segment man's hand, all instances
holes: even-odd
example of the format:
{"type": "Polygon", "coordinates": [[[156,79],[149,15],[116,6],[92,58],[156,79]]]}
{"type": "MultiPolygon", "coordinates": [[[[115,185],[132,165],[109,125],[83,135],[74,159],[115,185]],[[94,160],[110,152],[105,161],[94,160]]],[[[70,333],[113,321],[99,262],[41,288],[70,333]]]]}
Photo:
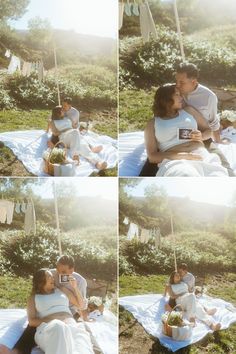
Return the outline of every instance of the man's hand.
{"type": "Polygon", "coordinates": [[[212,134],[213,137],[213,141],[217,143],[221,143],[220,131],[218,129],[217,131],[213,131],[212,134]]]}
{"type": "Polygon", "coordinates": [[[73,289],[76,289],[77,288],[77,284],[76,279],[72,276],[69,277],[69,282],[73,289]]]}

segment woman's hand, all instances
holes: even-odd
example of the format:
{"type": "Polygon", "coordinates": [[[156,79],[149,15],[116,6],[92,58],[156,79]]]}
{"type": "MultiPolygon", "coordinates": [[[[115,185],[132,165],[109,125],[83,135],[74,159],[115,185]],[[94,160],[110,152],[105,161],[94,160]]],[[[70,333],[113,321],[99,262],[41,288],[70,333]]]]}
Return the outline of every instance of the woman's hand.
{"type": "Polygon", "coordinates": [[[192,138],[190,139],[194,141],[198,141],[202,142],[203,140],[202,134],[200,130],[196,130],[192,131],[189,135],[189,137],[192,138]]]}
{"type": "Polygon", "coordinates": [[[204,159],[199,155],[192,153],[184,153],[180,152],[182,153],[177,153],[176,155],[176,159],[179,160],[185,159],[186,160],[195,160],[200,161],[204,159]]]}
{"type": "Polygon", "coordinates": [[[73,289],[76,289],[77,288],[77,284],[76,279],[72,276],[69,277],[69,282],[73,289]]]}

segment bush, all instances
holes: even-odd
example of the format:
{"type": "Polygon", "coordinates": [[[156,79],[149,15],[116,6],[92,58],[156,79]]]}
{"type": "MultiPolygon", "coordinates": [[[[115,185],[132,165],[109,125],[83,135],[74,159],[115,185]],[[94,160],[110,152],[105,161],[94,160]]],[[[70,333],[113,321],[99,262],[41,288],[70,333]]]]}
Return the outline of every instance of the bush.
{"type": "Polygon", "coordinates": [[[135,240],[130,242],[121,240],[120,245],[120,253],[123,259],[120,265],[120,274],[128,274],[133,271],[139,274],[169,274],[174,268],[174,251],[175,249],[178,264],[183,263],[187,263],[190,270],[196,274],[200,274],[220,272],[235,272],[236,270],[234,259],[235,249],[235,245],[228,241],[219,235],[206,232],[204,233],[196,231],[184,232],[176,234],[176,244],[175,246],[171,237],[163,238],[162,242],[161,249],[156,249],[152,240],[145,244],[139,242],[135,240]]]}
{"type": "MultiPolygon", "coordinates": [[[[158,39],[143,44],[141,38],[131,38],[122,40],[120,48],[120,89],[133,87],[142,88],[150,88],[153,86],[158,86],[165,83],[174,81],[174,76],[175,68],[182,60],[180,54],[178,37],[175,32],[162,26],[158,28],[158,39]]],[[[235,84],[236,76],[236,56],[234,52],[222,47],[218,46],[213,42],[196,41],[184,38],[184,42],[185,52],[187,60],[198,65],[201,75],[201,80],[210,85],[222,86],[228,84],[235,84]]]]}
{"type": "MultiPolygon", "coordinates": [[[[55,230],[40,224],[37,228],[37,235],[25,235],[25,231],[4,231],[0,237],[1,257],[3,258],[2,262],[2,266],[8,273],[9,271],[13,274],[24,276],[32,275],[38,269],[44,267],[54,268],[59,255],[57,239],[55,230]]],[[[116,279],[117,271],[117,267],[116,252],[108,251],[101,247],[88,245],[85,241],[73,241],[61,234],[62,242],[62,249],[64,253],[72,255],[75,260],[75,270],[87,277],[92,278],[103,279],[109,281],[116,279]]]]}

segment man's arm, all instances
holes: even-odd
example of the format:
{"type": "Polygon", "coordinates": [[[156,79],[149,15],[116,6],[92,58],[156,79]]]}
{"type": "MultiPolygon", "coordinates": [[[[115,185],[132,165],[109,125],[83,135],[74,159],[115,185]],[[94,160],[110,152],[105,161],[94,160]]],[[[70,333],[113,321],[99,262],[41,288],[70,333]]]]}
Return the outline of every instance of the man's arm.
{"type": "Polygon", "coordinates": [[[218,109],[217,111],[218,100],[216,95],[214,94],[213,94],[209,96],[208,104],[209,116],[209,126],[212,131],[212,136],[213,140],[217,143],[219,143],[221,142],[220,135],[220,121],[219,117],[217,113],[218,109]]]}

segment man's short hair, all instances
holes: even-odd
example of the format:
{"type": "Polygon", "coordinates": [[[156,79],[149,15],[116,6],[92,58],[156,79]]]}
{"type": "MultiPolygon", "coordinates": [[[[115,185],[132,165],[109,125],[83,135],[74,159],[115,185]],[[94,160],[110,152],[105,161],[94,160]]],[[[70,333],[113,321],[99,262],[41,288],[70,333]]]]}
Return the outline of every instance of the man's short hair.
{"type": "Polygon", "coordinates": [[[181,263],[178,267],[178,269],[183,269],[181,270],[187,271],[188,269],[187,264],[185,263],[181,263]]]}
{"type": "Polygon", "coordinates": [[[190,78],[198,79],[199,77],[199,70],[195,64],[189,63],[182,63],[177,66],[176,71],[178,73],[186,73],[187,77],[190,78]]]}
{"type": "Polygon", "coordinates": [[[70,105],[72,104],[72,99],[70,97],[66,97],[63,99],[63,103],[64,102],[70,105]]]}
{"type": "Polygon", "coordinates": [[[63,255],[59,257],[57,261],[57,264],[66,265],[71,269],[72,268],[74,268],[74,263],[75,265],[74,258],[72,256],[64,255],[63,255]]]}

